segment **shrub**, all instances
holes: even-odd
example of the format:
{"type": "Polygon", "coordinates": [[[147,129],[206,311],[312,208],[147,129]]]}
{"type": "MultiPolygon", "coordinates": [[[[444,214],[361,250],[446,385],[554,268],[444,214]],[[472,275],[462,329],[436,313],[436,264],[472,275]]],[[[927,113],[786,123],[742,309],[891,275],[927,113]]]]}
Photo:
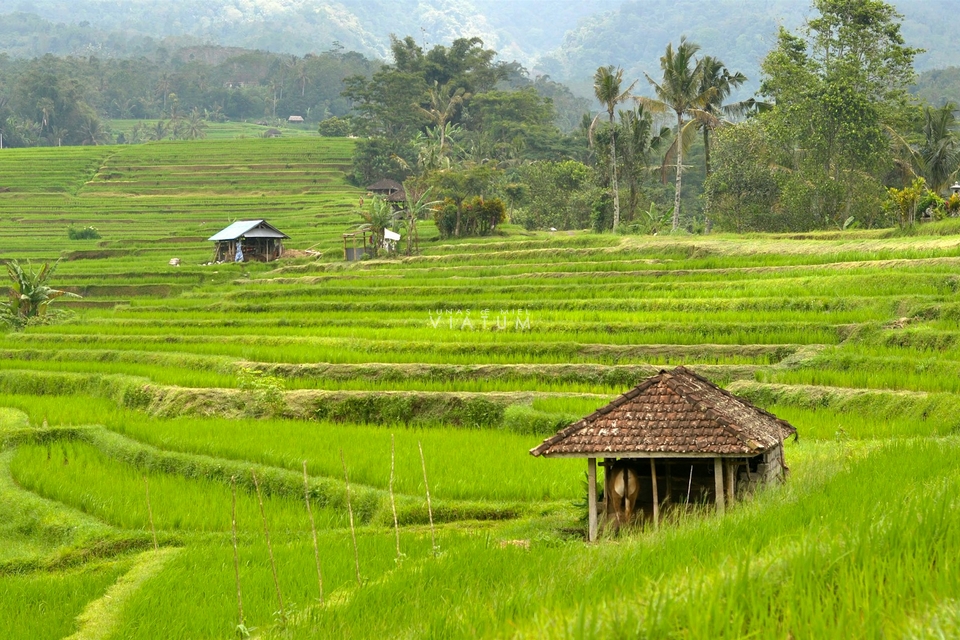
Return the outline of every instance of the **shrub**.
{"type": "Polygon", "coordinates": [[[89,226],[78,230],[72,227],[68,228],[68,236],[70,240],[100,239],[102,237],[98,230],[95,227],[89,226]]]}
{"type": "Polygon", "coordinates": [[[318,126],[318,132],[321,136],[330,137],[344,137],[349,136],[352,132],[352,127],[349,119],[340,118],[333,116],[320,122],[318,126]]]}

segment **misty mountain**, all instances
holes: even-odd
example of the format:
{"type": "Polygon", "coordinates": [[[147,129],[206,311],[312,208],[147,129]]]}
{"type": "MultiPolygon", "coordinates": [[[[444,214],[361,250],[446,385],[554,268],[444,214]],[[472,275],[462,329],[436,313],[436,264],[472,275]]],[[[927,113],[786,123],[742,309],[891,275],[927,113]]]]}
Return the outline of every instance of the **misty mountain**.
{"type": "MultiPolygon", "coordinates": [[[[629,80],[638,80],[637,91],[649,91],[643,73],[659,76],[659,59],[667,43],[685,35],[702,46],[702,52],[721,58],[730,69],[745,73],[750,81],[740,91],[746,97],[758,87],[759,63],[773,45],[778,26],[796,30],[810,13],[808,0],[592,0],[584,2],[548,0],[395,0],[391,3],[363,0],[0,0],[0,9],[21,13],[0,15],[0,52],[27,57],[54,54],[139,55],[156,48],[160,39],[169,38],[166,47],[207,43],[297,54],[343,49],[385,59],[389,54],[389,35],[410,36],[427,48],[461,37],[479,37],[505,61],[517,60],[533,72],[568,84],[583,95],[591,95],[592,76],[599,65],[622,65],[629,80]]],[[[928,50],[917,58],[918,70],[960,65],[960,49],[953,46],[952,19],[960,9],[960,0],[897,0],[893,2],[904,16],[903,31],[909,45],[928,50]]]]}
{"type": "MultiPolygon", "coordinates": [[[[530,63],[542,52],[558,47],[565,32],[575,27],[579,19],[620,5],[618,0],[592,0],[581,2],[557,2],[553,0],[396,0],[389,3],[373,0],[23,0],[12,0],[7,9],[35,15],[53,23],[89,28],[102,33],[118,32],[128,36],[145,35],[153,37],[190,36],[202,42],[299,54],[323,51],[341,47],[379,58],[388,56],[390,33],[402,37],[409,35],[427,46],[450,43],[454,38],[478,36],[505,59],[530,63]]],[[[20,55],[43,55],[42,48],[31,52],[19,51],[20,55]]]]}

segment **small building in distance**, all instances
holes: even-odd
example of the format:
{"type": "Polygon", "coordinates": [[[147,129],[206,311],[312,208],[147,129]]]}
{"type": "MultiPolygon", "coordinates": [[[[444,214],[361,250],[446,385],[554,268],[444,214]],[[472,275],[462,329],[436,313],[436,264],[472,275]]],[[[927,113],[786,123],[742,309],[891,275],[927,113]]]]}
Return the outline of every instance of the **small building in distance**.
{"type": "Polygon", "coordinates": [[[288,123],[295,123],[300,124],[304,123],[304,119],[302,116],[298,115],[290,115],[288,118],[288,123]]]}
{"type": "Polygon", "coordinates": [[[400,208],[405,204],[406,199],[406,195],[402,184],[394,180],[388,179],[382,179],[367,187],[368,192],[378,196],[391,203],[395,209],[400,208]]]}
{"type": "Polygon", "coordinates": [[[290,237],[261,219],[235,222],[211,237],[208,240],[216,243],[214,261],[219,262],[248,261],[258,261],[267,262],[275,260],[283,254],[283,245],[282,240],[290,237]]]}
{"type": "Polygon", "coordinates": [[[785,421],[724,390],[682,366],[655,375],[588,416],[563,429],[529,452],[535,456],[588,458],[589,541],[596,540],[599,513],[605,525],[616,527],[641,519],[656,523],[665,511],[712,503],[721,512],[739,496],[762,484],[783,478],[787,470],[784,462],[783,441],[797,430],[785,421]],[[596,484],[597,458],[605,470],[603,502],[598,510],[596,484]]]}

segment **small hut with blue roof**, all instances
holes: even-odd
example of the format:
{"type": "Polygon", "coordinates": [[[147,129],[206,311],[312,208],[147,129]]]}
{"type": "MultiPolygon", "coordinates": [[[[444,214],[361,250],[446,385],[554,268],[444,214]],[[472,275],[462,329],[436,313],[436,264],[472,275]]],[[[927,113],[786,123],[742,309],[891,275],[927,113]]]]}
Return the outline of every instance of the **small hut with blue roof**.
{"type": "Polygon", "coordinates": [[[256,261],[269,262],[277,259],[283,254],[283,245],[282,240],[290,238],[263,219],[239,221],[235,222],[208,239],[216,243],[214,262],[233,262],[256,261]]]}

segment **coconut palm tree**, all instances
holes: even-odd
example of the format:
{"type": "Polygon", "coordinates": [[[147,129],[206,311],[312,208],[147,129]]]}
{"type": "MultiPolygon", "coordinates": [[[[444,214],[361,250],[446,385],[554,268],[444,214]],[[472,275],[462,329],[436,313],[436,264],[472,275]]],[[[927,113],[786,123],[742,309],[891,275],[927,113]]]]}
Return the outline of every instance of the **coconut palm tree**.
{"type": "Polygon", "coordinates": [[[747,77],[740,72],[730,73],[721,60],[712,56],[704,56],[700,61],[701,68],[700,87],[700,94],[712,91],[713,95],[702,110],[707,117],[701,119],[700,126],[703,135],[704,149],[705,175],[709,176],[711,172],[710,161],[710,133],[723,122],[725,116],[732,116],[741,115],[751,108],[756,102],[751,100],[726,105],[722,103],[732,92],[746,81],[747,77]]]}
{"type": "MultiPolygon", "coordinates": [[[[617,105],[627,100],[636,82],[632,84],[625,90],[621,91],[623,70],[611,66],[599,67],[594,75],[594,88],[596,97],[606,110],[610,132],[610,169],[611,173],[610,178],[614,207],[613,230],[617,229],[620,218],[619,195],[617,176],[616,143],[615,136],[615,113],[617,105]]],[[[589,137],[592,145],[595,126],[602,112],[592,120],[589,130],[589,137]]]]}
{"type": "Polygon", "coordinates": [[[429,89],[430,106],[426,109],[418,105],[414,105],[417,111],[432,123],[439,135],[439,151],[441,156],[444,154],[448,129],[448,125],[456,114],[458,107],[471,97],[471,94],[465,92],[463,88],[454,88],[450,85],[440,85],[435,81],[434,86],[429,89]]]}
{"type": "Polygon", "coordinates": [[[920,164],[920,173],[925,179],[930,189],[937,194],[942,194],[957,173],[958,164],[960,164],[960,144],[958,146],[956,110],[958,106],[950,101],[939,108],[925,106],[923,113],[923,127],[924,141],[919,150],[920,164]]]}
{"type": "Polygon", "coordinates": [[[155,90],[156,95],[162,98],[162,113],[166,111],[168,93],[169,95],[172,85],[172,79],[168,73],[164,72],[159,77],[155,90]]]}
{"type": "Polygon", "coordinates": [[[110,136],[99,119],[94,115],[89,115],[85,117],[81,126],[80,134],[82,138],[81,145],[91,145],[95,146],[106,143],[110,140],[110,136]]]}
{"type": "Polygon", "coordinates": [[[40,130],[41,134],[49,127],[51,117],[55,111],[55,103],[49,98],[44,97],[38,100],[37,107],[41,114],[41,126],[40,130]]]}
{"type": "Polygon", "coordinates": [[[207,126],[198,108],[194,107],[186,121],[185,128],[185,135],[187,139],[194,140],[201,139],[206,136],[205,130],[207,126]]]}
{"type": "Polygon", "coordinates": [[[633,110],[619,111],[620,128],[623,134],[620,147],[620,154],[622,169],[622,175],[627,184],[628,192],[628,203],[626,209],[626,216],[629,221],[636,211],[640,200],[642,182],[650,170],[651,155],[658,150],[665,141],[670,139],[670,129],[666,126],[655,132],[651,115],[645,111],[641,104],[633,110]]]}
{"type": "Polygon", "coordinates": [[[651,111],[663,113],[674,112],[676,116],[677,128],[674,142],[668,150],[664,160],[664,167],[675,157],[676,163],[675,200],[672,222],[672,230],[676,231],[679,226],[682,185],[683,153],[695,133],[696,120],[689,120],[685,127],[685,118],[689,116],[698,117],[715,97],[718,90],[713,87],[703,90],[701,85],[702,63],[694,57],[701,47],[683,37],[675,50],[672,43],[668,44],[664,55],[659,59],[663,77],[659,83],[645,73],[646,78],[653,88],[657,99],[641,97],[637,100],[651,111]]]}

